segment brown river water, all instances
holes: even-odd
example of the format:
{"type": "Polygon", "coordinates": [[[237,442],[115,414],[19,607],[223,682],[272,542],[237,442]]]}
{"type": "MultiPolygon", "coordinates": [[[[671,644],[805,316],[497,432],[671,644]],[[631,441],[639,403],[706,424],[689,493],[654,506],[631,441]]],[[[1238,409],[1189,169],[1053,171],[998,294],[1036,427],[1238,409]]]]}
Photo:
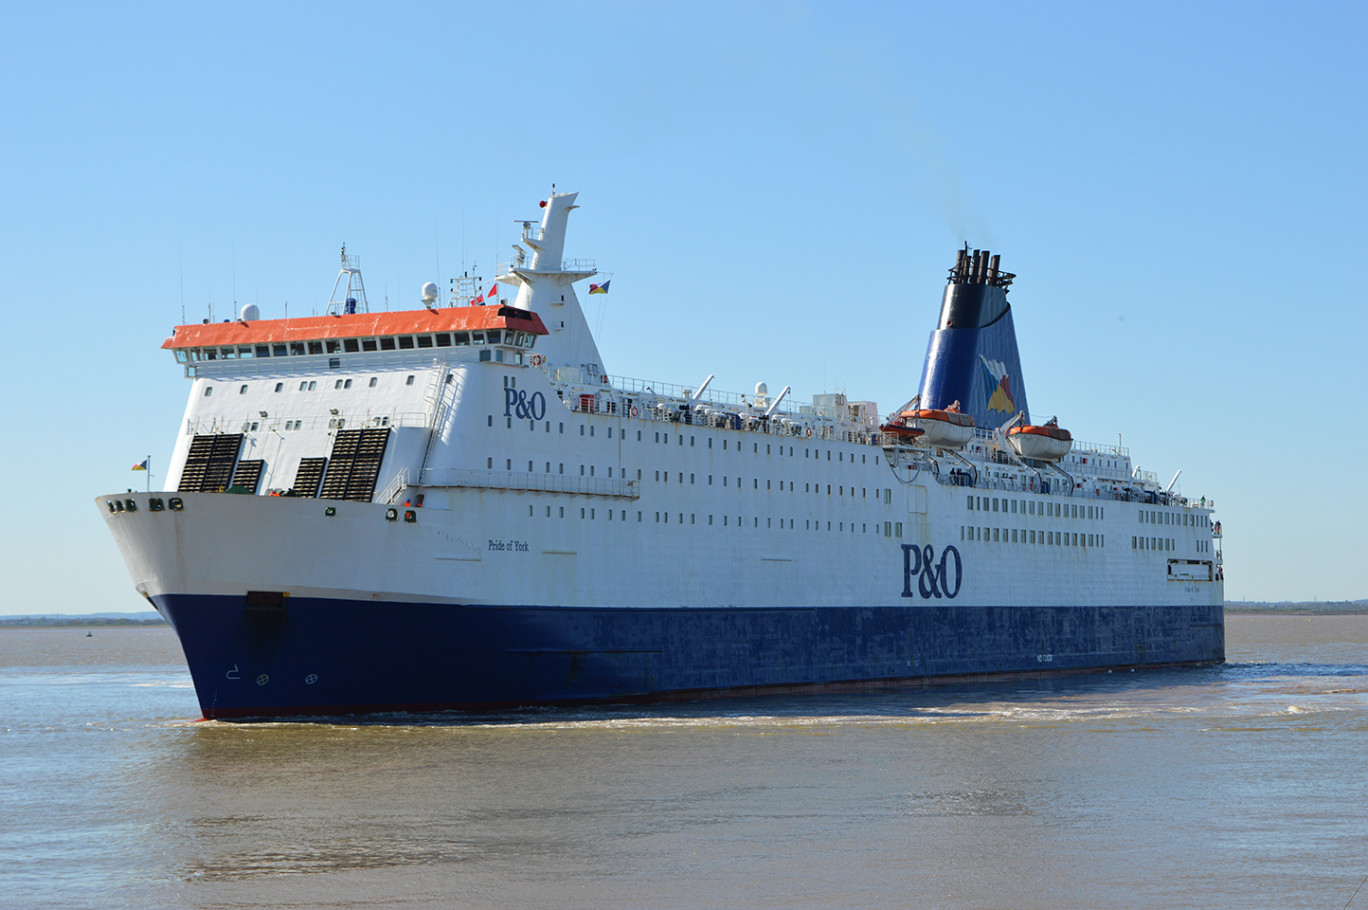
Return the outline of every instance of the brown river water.
{"type": "Polygon", "coordinates": [[[1368,908],[1368,616],[1231,615],[1227,619],[1227,665],[1216,669],[1114,674],[872,693],[419,718],[398,716],[363,722],[239,724],[203,722],[174,635],[160,628],[0,629],[0,907],[324,908],[343,907],[828,908],[1368,908]]]}

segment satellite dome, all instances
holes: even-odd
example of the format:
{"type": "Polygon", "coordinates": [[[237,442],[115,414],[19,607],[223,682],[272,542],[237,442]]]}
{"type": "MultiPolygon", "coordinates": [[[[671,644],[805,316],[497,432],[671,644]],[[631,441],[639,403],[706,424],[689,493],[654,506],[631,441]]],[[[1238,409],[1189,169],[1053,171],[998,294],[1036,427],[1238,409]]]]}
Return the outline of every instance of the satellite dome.
{"type": "Polygon", "coordinates": [[[755,396],[763,396],[767,395],[767,384],[763,382],[757,382],[755,388],[755,396]]]}
{"type": "Polygon", "coordinates": [[[438,285],[434,282],[429,281],[423,284],[421,291],[421,297],[424,302],[429,304],[437,298],[439,291],[438,285]]]}
{"type": "Polygon", "coordinates": [[[252,322],[260,319],[260,315],[259,308],[254,304],[247,304],[242,307],[240,315],[241,322],[252,322]]]}

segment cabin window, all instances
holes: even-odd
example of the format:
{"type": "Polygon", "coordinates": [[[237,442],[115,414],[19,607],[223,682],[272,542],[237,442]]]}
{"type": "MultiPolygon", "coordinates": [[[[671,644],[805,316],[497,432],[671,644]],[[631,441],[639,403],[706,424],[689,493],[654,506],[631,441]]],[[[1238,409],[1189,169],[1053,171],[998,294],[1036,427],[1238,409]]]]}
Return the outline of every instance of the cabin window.
{"type": "Polygon", "coordinates": [[[255,349],[255,356],[259,358],[265,358],[270,356],[270,345],[257,345],[255,349]]]}
{"type": "Polygon", "coordinates": [[[309,381],[307,387],[308,391],[312,391],[316,389],[316,381],[309,381]]]}
{"type": "Polygon", "coordinates": [[[277,382],[274,388],[274,392],[277,393],[281,392],[283,389],[283,382],[277,382]]]}
{"type": "Polygon", "coordinates": [[[417,348],[429,348],[433,347],[433,343],[432,336],[428,335],[420,335],[416,337],[417,348]]]}
{"type": "Polygon", "coordinates": [[[406,379],[406,385],[410,386],[414,384],[415,378],[414,374],[409,374],[406,379]]]}
{"type": "Polygon", "coordinates": [[[470,343],[469,333],[465,332],[456,332],[454,335],[454,346],[468,346],[470,343]]]}
{"type": "Polygon", "coordinates": [[[335,380],[335,384],[334,386],[335,390],[340,390],[342,387],[343,380],[339,379],[335,380]]]}
{"type": "Polygon", "coordinates": [[[413,336],[398,336],[398,348],[407,350],[408,349],[414,349],[414,340],[413,336]]]}
{"type": "Polygon", "coordinates": [[[349,378],[343,381],[343,389],[350,389],[352,385],[352,380],[349,378]]]}
{"type": "Polygon", "coordinates": [[[288,354],[288,346],[284,343],[276,343],[272,345],[272,356],[278,357],[287,356],[288,354]]]}
{"type": "Polygon", "coordinates": [[[500,344],[502,335],[501,331],[496,329],[497,330],[489,330],[486,334],[487,343],[492,344],[500,344]]]}
{"type": "Polygon", "coordinates": [[[246,384],[240,385],[239,395],[246,394],[248,387],[246,384]]]}
{"type": "Polygon", "coordinates": [[[371,377],[369,381],[368,386],[372,388],[376,387],[378,383],[378,377],[371,377]]]}
{"type": "Polygon", "coordinates": [[[206,385],[204,393],[204,397],[208,397],[212,395],[213,387],[206,385]]]}
{"type": "Polygon", "coordinates": [[[379,339],[380,350],[395,350],[396,345],[394,337],[383,337],[379,339]]]}
{"type": "Polygon", "coordinates": [[[334,339],[326,340],[326,353],[330,354],[339,353],[342,351],[341,342],[334,339]]]}
{"type": "Polygon", "coordinates": [[[434,336],[436,347],[446,347],[451,346],[451,333],[439,333],[434,336]]]}
{"type": "Polygon", "coordinates": [[[345,352],[352,353],[358,352],[360,348],[359,340],[354,338],[350,338],[343,341],[343,348],[345,352]]]}
{"type": "Polygon", "coordinates": [[[323,354],[323,343],[320,341],[311,341],[307,343],[308,345],[308,351],[310,355],[323,354]]]}
{"type": "Polygon", "coordinates": [[[471,343],[477,345],[481,345],[485,343],[485,336],[483,331],[475,331],[471,333],[471,343]]]}
{"type": "Polygon", "coordinates": [[[291,342],[289,345],[289,354],[293,356],[305,355],[305,346],[303,342],[291,342]]]}
{"type": "Polygon", "coordinates": [[[362,351],[371,352],[376,351],[378,346],[377,339],[372,338],[361,339],[361,347],[362,351]]]}

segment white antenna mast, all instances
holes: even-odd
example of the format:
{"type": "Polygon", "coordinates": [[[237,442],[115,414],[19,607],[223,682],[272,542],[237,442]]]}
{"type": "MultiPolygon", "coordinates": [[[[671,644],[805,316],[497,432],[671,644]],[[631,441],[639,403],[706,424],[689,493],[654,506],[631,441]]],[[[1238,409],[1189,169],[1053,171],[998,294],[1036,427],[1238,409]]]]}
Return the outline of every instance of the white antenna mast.
{"type": "Polygon", "coordinates": [[[369,312],[358,256],[347,256],[344,242],[341,248],[341,267],[332,290],[326,312],[331,315],[345,315],[369,312]],[[338,298],[339,287],[343,288],[343,296],[338,298]]]}

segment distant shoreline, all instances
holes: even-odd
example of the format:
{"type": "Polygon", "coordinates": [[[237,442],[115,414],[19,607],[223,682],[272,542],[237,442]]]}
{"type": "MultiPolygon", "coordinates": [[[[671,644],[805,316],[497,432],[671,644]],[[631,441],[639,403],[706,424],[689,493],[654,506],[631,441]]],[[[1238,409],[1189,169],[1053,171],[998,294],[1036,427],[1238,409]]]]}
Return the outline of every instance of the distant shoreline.
{"type": "Polygon", "coordinates": [[[164,626],[170,625],[164,619],[154,614],[148,617],[109,617],[76,615],[68,616],[0,616],[0,629],[51,628],[125,627],[164,626]]]}
{"type": "Polygon", "coordinates": [[[1232,605],[1227,604],[1224,609],[1227,614],[1248,615],[1296,615],[1301,616],[1324,615],[1361,615],[1368,614],[1368,606],[1332,604],[1324,605],[1276,605],[1272,606],[1232,605]]]}

